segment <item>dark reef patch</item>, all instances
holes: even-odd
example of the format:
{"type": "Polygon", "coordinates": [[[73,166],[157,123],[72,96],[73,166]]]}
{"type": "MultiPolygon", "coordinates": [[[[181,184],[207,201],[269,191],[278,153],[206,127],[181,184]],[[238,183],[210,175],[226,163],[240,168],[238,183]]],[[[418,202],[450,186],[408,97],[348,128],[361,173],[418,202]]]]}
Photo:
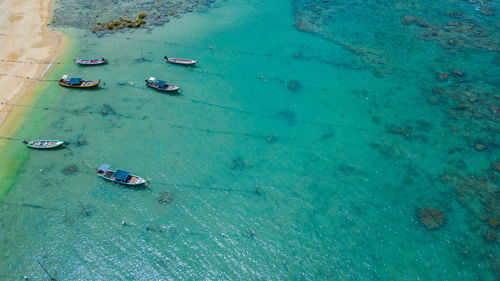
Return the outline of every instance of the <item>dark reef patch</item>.
{"type": "Polygon", "coordinates": [[[286,120],[289,126],[294,126],[297,122],[297,114],[287,109],[284,109],[279,112],[278,111],[278,115],[286,120]]]}
{"type": "Polygon", "coordinates": [[[79,170],[78,166],[74,164],[73,164],[65,166],[62,170],[62,173],[65,175],[71,175],[77,173],[79,170]]]}

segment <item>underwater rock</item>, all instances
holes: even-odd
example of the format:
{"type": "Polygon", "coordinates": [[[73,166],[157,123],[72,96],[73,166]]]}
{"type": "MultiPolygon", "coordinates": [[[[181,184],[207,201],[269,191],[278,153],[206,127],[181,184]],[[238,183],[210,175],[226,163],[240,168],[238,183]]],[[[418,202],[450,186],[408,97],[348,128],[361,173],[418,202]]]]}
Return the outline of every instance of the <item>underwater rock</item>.
{"type": "Polygon", "coordinates": [[[287,122],[289,126],[294,126],[297,121],[297,117],[296,113],[293,112],[287,109],[283,109],[277,114],[280,116],[284,118],[287,122]]]}
{"type": "Polygon", "coordinates": [[[500,172],[500,158],[498,159],[494,162],[491,163],[491,169],[492,169],[497,172],[500,172]]]}
{"type": "Polygon", "coordinates": [[[480,13],[484,15],[494,15],[494,11],[490,9],[484,8],[482,9],[480,9],[480,13]]]}
{"type": "Polygon", "coordinates": [[[237,169],[239,170],[243,170],[246,166],[245,162],[239,157],[237,157],[232,160],[231,167],[229,167],[233,170],[237,169]]]}
{"type": "Polygon", "coordinates": [[[478,100],[478,98],[474,96],[473,96],[469,98],[469,102],[474,103],[476,103],[478,100]]]}
{"type": "Polygon", "coordinates": [[[79,169],[77,165],[73,164],[67,166],[62,169],[62,173],[65,175],[71,175],[77,172],[78,172],[79,169]]]}
{"type": "Polygon", "coordinates": [[[444,174],[440,176],[440,179],[442,183],[446,183],[452,180],[452,176],[447,174],[444,174]]]}
{"type": "Polygon", "coordinates": [[[419,120],[416,122],[417,128],[418,130],[422,131],[427,132],[431,130],[433,126],[433,124],[424,120],[419,120]]]}
{"type": "Polygon", "coordinates": [[[462,16],[462,13],[455,11],[451,11],[453,12],[447,12],[446,15],[450,17],[459,18],[463,17],[462,16]]]}
{"type": "Polygon", "coordinates": [[[171,193],[166,191],[163,191],[158,195],[157,200],[160,204],[169,204],[172,200],[173,198],[171,193]]]}
{"type": "Polygon", "coordinates": [[[416,22],[417,20],[415,16],[411,15],[406,15],[402,18],[401,22],[406,25],[408,25],[416,22]]]}
{"type": "Polygon", "coordinates": [[[446,217],[441,211],[431,207],[423,207],[418,210],[417,215],[418,218],[421,223],[429,229],[433,230],[438,229],[443,226],[446,220],[446,217]]]}
{"type": "Polygon", "coordinates": [[[449,75],[446,73],[438,73],[437,77],[439,80],[443,80],[444,81],[448,80],[449,75]]]}
{"type": "Polygon", "coordinates": [[[466,75],[465,72],[457,69],[455,69],[452,74],[454,77],[459,78],[464,77],[466,75]]]}
{"type": "Polygon", "coordinates": [[[483,236],[487,241],[492,242],[496,241],[496,232],[495,232],[491,230],[487,230],[487,231],[483,236]]]}
{"type": "Polygon", "coordinates": [[[433,96],[432,96],[428,98],[427,101],[429,104],[439,104],[439,99],[437,97],[433,96]]]}
{"type": "Polygon", "coordinates": [[[299,91],[302,86],[301,85],[298,81],[294,80],[290,80],[292,81],[287,82],[287,87],[291,92],[295,92],[299,91]]]}
{"type": "Polygon", "coordinates": [[[386,130],[387,128],[388,133],[396,135],[400,135],[406,138],[410,138],[410,134],[411,128],[406,128],[398,127],[394,125],[386,125],[386,130]]]}
{"type": "Polygon", "coordinates": [[[436,87],[432,89],[432,92],[435,94],[442,95],[444,93],[444,89],[439,87],[436,87]]]}
{"type": "Polygon", "coordinates": [[[499,223],[496,219],[493,218],[490,218],[488,221],[490,226],[494,227],[495,228],[499,226],[500,225],[500,221],[499,223]]]}
{"type": "Polygon", "coordinates": [[[334,137],[336,135],[332,132],[331,131],[324,133],[322,136],[323,139],[326,139],[334,137]]]}
{"type": "Polygon", "coordinates": [[[475,145],[475,149],[478,151],[482,151],[486,149],[486,146],[480,143],[479,143],[475,145]]]}
{"type": "Polygon", "coordinates": [[[468,106],[464,104],[460,104],[456,106],[452,109],[454,109],[460,111],[462,111],[468,109],[468,106]]]}
{"type": "Polygon", "coordinates": [[[451,21],[450,23],[449,21],[447,25],[450,26],[460,26],[461,24],[461,22],[455,21],[451,21]]]}
{"type": "Polygon", "coordinates": [[[274,136],[268,136],[267,138],[266,136],[266,141],[269,143],[274,143],[278,141],[278,137],[274,136]]]}
{"type": "Polygon", "coordinates": [[[88,144],[86,140],[84,139],[80,139],[82,140],[77,140],[76,143],[77,146],[83,146],[88,144]]]}
{"type": "Polygon", "coordinates": [[[113,108],[109,105],[107,104],[103,104],[103,106],[100,113],[104,116],[105,116],[109,114],[116,114],[116,113],[113,108]]]}

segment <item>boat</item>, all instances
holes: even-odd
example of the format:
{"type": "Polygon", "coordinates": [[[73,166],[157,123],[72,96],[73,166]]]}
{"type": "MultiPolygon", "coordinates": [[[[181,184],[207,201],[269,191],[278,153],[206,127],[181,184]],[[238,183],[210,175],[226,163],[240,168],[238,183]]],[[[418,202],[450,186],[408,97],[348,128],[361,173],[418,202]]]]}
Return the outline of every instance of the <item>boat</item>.
{"type": "Polygon", "coordinates": [[[197,63],[198,63],[198,61],[190,59],[176,58],[169,58],[166,56],[163,57],[169,62],[174,64],[189,65],[193,65],[197,63]]]}
{"type": "Polygon", "coordinates": [[[76,64],[85,65],[85,66],[90,65],[100,65],[105,64],[109,61],[104,58],[99,58],[101,59],[75,59],[74,61],[76,64]]]}
{"type": "Polygon", "coordinates": [[[95,170],[99,176],[109,181],[129,186],[139,186],[144,184],[148,185],[147,184],[146,180],[141,177],[134,175],[130,174],[130,172],[121,169],[113,170],[110,169],[110,165],[103,164],[95,170]]]}
{"type": "Polygon", "coordinates": [[[62,140],[35,140],[29,141],[23,140],[23,144],[24,142],[28,147],[36,149],[51,149],[56,148],[62,146],[65,142],[62,140]]]}
{"type": "Polygon", "coordinates": [[[100,83],[101,80],[97,81],[90,81],[84,80],[81,78],[69,78],[68,75],[63,75],[59,81],[58,80],[59,85],[66,87],[77,88],[90,88],[97,87],[100,83]]]}
{"type": "Polygon", "coordinates": [[[170,84],[169,84],[164,81],[160,80],[156,80],[156,78],[152,77],[148,78],[150,79],[145,79],[147,86],[161,91],[170,92],[175,92],[179,91],[180,87],[170,84]]]}

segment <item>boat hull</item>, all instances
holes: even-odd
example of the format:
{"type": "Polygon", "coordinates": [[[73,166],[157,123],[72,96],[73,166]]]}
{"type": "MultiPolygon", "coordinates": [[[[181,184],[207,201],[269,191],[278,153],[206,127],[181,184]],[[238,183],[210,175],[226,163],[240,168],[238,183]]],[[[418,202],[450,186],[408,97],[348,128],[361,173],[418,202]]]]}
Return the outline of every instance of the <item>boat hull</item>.
{"type": "Polygon", "coordinates": [[[93,88],[97,87],[100,83],[100,81],[85,81],[83,82],[79,85],[72,85],[68,84],[64,81],[58,81],[59,85],[70,88],[93,88]]]}
{"type": "Polygon", "coordinates": [[[60,140],[33,140],[31,141],[26,143],[26,144],[29,148],[38,149],[52,149],[57,148],[63,145],[64,143],[64,141],[60,140]]]}
{"type": "Polygon", "coordinates": [[[175,58],[165,58],[167,61],[173,64],[184,65],[194,65],[199,62],[194,60],[189,59],[175,58]]]}
{"type": "Polygon", "coordinates": [[[147,86],[152,88],[156,90],[168,93],[177,93],[180,89],[180,87],[174,85],[168,84],[168,87],[166,88],[160,88],[146,81],[147,86]]]}
{"type": "Polygon", "coordinates": [[[77,64],[85,66],[90,66],[106,64],[109,61],[105,59],[104,60],[100,59],[76,59],[75,62],[77,64]]]}
{"type": "Polygon", "coordinates": [[[98,173],[98,176],[108,181],[116,183],[123,185],[130,186],[134,186],[136,187],[144,185],[146,182],[146,180],[141,177],[135,175],[131,175],[131,177],[133,177],[137,179],[137,181],[133,183],[120,181],[114,179],[104,175],[100,173],[98,173]]]}

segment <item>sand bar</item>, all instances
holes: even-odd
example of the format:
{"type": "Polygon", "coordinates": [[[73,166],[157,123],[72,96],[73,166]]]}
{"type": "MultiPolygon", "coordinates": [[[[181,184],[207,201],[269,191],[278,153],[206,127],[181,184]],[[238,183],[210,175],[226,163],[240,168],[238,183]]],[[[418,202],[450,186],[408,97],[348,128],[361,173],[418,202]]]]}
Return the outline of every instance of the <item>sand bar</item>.
{"type": "Polygon", "coordinates": [[[56,56],[64,48],[64,39],[62,34],[54,32],[47,27],[50,19],[53,8],[54,0],[31,0],[27,1],[11,0],[5,0],[0,2],[0,9],[2,13],[0,20],[0,61],[0,127],[4,123],[11,108],[6,103],[14,103],[36,85],[51,63],[56,56]]]}

